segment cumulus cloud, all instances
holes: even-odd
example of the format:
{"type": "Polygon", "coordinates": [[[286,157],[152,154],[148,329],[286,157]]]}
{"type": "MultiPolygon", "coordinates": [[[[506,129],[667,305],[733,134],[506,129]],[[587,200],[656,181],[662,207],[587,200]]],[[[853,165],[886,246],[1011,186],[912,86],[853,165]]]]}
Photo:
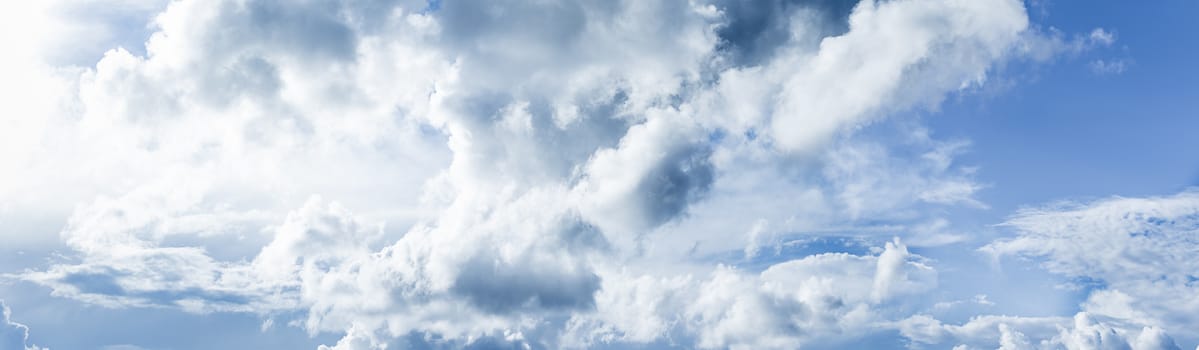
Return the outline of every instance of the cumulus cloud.
{"type": "MultiPolygon", "coordinates": [[[[396,344],[446,345],[495,344],[546,348],[661,342],[708,348],[787,348],[892,330],[926,302],[920,295],[938,286],[935,267],[904,244],[938,245],[960,241],[944,220],[921,209],[940,206],[983,207],[971,169],[953,161],[968,142],[937,140],[921,127],[903,127],[896,148],[853,133],[896,112],[935,107],[946,97],[982,85],[1003,63],[1073,46],[1031,27],[1020,0],[955,1],[765,2],[760,9],[738,1],[487,1],[181,1],[148,3],[137,11],[155,12],[143,48],[111,48],[92,65],[57,66],[35,58],[59,50],[27,44],[30,88],[8,81],[4,88],[32,96],[3,114],[0,194],[19,205],[0,208],[0,216],[19,217],[27,211],[58,212],[67,218],[58,238],[73,252],[45,268],[10,276],[50,287],[59,296],[111,307],[162,307],[197,312],[248,312],[270,317],[299,309],[305,330],[346,334],[328,349],[374,349],[396,344]],[[790,233],[837,231],[896,238],[861,254],[831,253],[789,258],[750,271],[714,261],[715,253],[742,252],[752,260],[761,246],[790,233]],[[864,222],[898,223],[876,232],[858,232],[864,222]]],[[[1019,346],[1036,334],[1012,328],[1002,338],[1005,346],[1019,346]]],[[[1005,254],[1033,244],[1023,237],[989,248],[1005,254]]],[[[1099,31],[1085,39],[1106,45],[1115,39],[1099,31]]],[[[1116,295],[1091,301],[1115,308],[1116,295]]],[[[1162,343],[1154,332],[1143,342],[1162,343]]]]}
{"type": "Polygon", "coordinates": [[[597,312],[575,314],[568,322],[564,344],[569,347],[589,347],[614,342],[649,342],[663,339],[673,334],[694,334],[697,338],[692,346],[703,348],[791,348],[799,344],[862,336],[873,330],[885,327],[893,313],[909,304],[906,298],[936,287],[936,271],[908,252],[907,247],[898,242],[888,242],[879,255],[856,255],[840,253],[818,254],[773,265],[758,274],[723,265],[703,277],[681,275],[656,277],[631,275],[626,272],[604,275],[606,288],[597,294],[597,312]]]}

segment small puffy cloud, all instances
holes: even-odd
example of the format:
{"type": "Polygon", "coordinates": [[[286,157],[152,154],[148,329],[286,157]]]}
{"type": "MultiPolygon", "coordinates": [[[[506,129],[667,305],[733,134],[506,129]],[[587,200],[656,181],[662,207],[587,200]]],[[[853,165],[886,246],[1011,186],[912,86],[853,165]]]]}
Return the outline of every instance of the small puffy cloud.
{"type": "Polygon", "coordinates": [[[364,332],[357,328],[351,328],[346,331],[346,335],[333,346],[320,345],[317,350],[369,350],[384,349],[387,347],[378,343],[371,334],[364,332]]]}
{"type": "Polygon", "coordinates": [[[1093,29],[1089,36],[1089,40],[1099,45],[1110,45],[1115,42],[1115,34],[1102,28],[1093,29]]]}
{"type": "Polygon", "coordinates": [[[1100,59],[1089,62],[1089,67],[1093,73],[1101,75],[1117,75],[1126,71],[1132,63],[1130,61],[1123,59],[1100,59]]]}
{"type": "Polygon", "coordinates": [[[1133,349],[1140,350],[1182,350],[1174,341],[1174,340],[1161,329],[1156,327],[1145,327],[1136,338],[1132,345],[1133,349]]]}
{"type": "Polygon", "coordinates": [[[1063,329],[1059,337],[1064,346],[1068,349],[1099,349],[1110,350],[1131,349],[1126,339],[1114,329],[1108,325],[1097,323],[1086,313],[1079,313],[1074,318],[1073,328],[1069,329],[1063,329]]]}

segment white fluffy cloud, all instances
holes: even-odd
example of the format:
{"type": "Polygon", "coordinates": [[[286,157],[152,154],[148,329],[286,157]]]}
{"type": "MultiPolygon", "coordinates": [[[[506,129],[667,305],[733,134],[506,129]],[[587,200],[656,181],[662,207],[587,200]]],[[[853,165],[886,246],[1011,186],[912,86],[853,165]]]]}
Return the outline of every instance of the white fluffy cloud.
{"type": "MultiPolygon", "coordinates": [[[[852,132],[893,112],[936,106],[945,96],[980,86],[999,64],[1067,46],[1031,29],[1020,1],[864,1],[851,7],[778,2],[765,14],[731,1],[661,1],[475,2],[471,1],[172,1],[152,18],[144,48],[112,48],[93,66],[58,67],[37,57],[62,53],[33,44],[20,47],[37,53],[19,61],[30,86],[5,81],[6,96],[30,97],[0,113],[2,220],[37,212],[61,213],[65,226],[58,237],[73,253],[45,268],[13,276],[50,287],[56,295],[111,307],[165,307],[197,312],[304,313],[298,324],[311,333],[345,332],[332,349],[383,348],[412,336],[434,344],[517,344],[540,348],[662,342],[709,348],[786,348],[892,329],[928,301],[920,295],[938,285],[935,267],[900,242],[934,245],[957,241],[944,219],[923,212],[920,206],[985,206],[972,197],[981,186],[953,158],[967,143],[936,140],[919,127],[902,130],[901,148],[916,155],[896,154],[878,141],[856,139],[852,132]],[[779,232],[857,230],[861,221],[897,223],[899,239],[862,254],[830,253],[790,259],[751,272],[711,261],[713,254],[747,251],[750,259],[779,232]]],[[[1023,344],[1019,334],[1008,330],[1003,344],[1023,344]]],[[[995,246],[1013,252],[1027,237],[995,246]]],[[[156,2],[129,13],[160,10],[156,2]]]]}
{"type": "Polygon", "coordinates": [[[856,256],[845,254],[821,254],[774,265],[762,272],[756,280],[737,276],[731,271],[718,269],[713,279],[702,286],[700,295],[688,312],[699,329],[699,346],[707,348],[791,348],[807,339],[834,336],[856,336],[864,334],[886,317],[887,308],[898,308],[902,302],[892,303],[893,299],[930,290],[936,286],[936,273],[932,268],[917,262],[912,262],[906,247],[896,242],[886,244],[885,250],[878,256],[856,256]]]}

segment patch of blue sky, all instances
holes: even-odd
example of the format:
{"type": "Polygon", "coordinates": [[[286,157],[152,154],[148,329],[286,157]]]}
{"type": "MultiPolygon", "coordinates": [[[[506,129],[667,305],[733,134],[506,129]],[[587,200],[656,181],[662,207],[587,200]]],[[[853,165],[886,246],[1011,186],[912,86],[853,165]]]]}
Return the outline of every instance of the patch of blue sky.
{"type": "Polygon", "coordinates": [[[420,12],[425,13],[430,13],[435,12],[439,10],[441,6],[442,0],[427,0],[427,4],[425,8],[420,12]]]}
{"type": "Polygon", "coordinates": [[[993,185],[979,193],[979,199],[991,206],[997,219],[1022,206],[1067,198],[1082,199],[1117,195],[1133,197],[1169,194],[1199,183],[1199,137],[1194,137],[1199,127],[1199,74],[1193,63],[1199,61],[1199,45],[1185,42],[1189,37],[1178,34],[1196,32],[1192,14],[1199,10],[1199,2],[1164,2],[1146,6],[1108,1],[1094,2],[1052,2],[1029,9],[1036,26],[1057,28],[1066,33],[1084,33],[1099,26],[1115,34],[1115,42],[1109,47],[1092,50],[1073,57],[1067,56],[1048,66],[1016,63],[1006,67],[1000,79],[1012,80],[988,82],[996,86],[1009,86],[998,91],[964,95],[949,99],[938,112],[927,117],[930,127],[939,134],[972,140],[971,151],[961,156],[960,161],[979,165],[978,180],[993,185]],[[1128,65],[1123,72],[1096,72],[1090,64],[1098,60],[1124,60],[1128,65]]]}
{"type": "Polygon", "coordinates": [[[809,256],[830,253],[841,253],[855,255],[868,255],[872,253],[871,247],[882,246],[883,240],[860,236],[813,236],[802,234],[794,234],[781,237],[778,244],[764,246],[753,256],[749,256],[743,251],[731,251],[714,254],[699,260],[717,263],[751,272],[760,272],[776,264],[809,256]]]}

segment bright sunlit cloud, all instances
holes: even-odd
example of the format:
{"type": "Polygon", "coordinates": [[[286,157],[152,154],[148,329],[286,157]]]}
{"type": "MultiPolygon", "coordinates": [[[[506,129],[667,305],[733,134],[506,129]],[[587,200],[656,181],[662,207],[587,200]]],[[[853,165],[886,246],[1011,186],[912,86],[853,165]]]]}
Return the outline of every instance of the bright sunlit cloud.
{"type": "Polygon", "coordinates": [[[1023,71],[1054,70],[1065,60],[1111,78],[1135,69],[1123,58],[1083,56],[1120,46],[1123,38],[1110,28],[1062,30],[1037,24],[1026,3],[1017,0],[769,1],[408,1],[111,0],[3,5],[5,56],[0,107],[0,241],[5,242],[1,291],[39,302],[6,302],[0,348],[212,348],[217,340],[202,337],[76,338],[22,319],[45,320],[70,308],[146,318],[142,325],[175,318],[213,319],[198,334],[252,328],[234,349],[307,334],[310,347],[322,349],[468,348],[960,348],[1177,349],[1199,343],[1195,253],[1199,248],[1199,198],[1194,190],[1139,198],[1114,197],[1044,205],[1038,200],[1013,213],[994,208],[981,194],[1007,185],[984,179],[986,158],[967,158],[974,146],[969,133],[940,134],[928,116],[963,100],[990,100],[1028,79],[1023,71]],[[1030,312],[1013,302],[1021,285],[977,284],[979,278],[1030,281],[1027,288],[1065,302],[1046,312],[1030,312]],[[256,319],[255,327],[222,322],[223,317],[256,319]]]}

